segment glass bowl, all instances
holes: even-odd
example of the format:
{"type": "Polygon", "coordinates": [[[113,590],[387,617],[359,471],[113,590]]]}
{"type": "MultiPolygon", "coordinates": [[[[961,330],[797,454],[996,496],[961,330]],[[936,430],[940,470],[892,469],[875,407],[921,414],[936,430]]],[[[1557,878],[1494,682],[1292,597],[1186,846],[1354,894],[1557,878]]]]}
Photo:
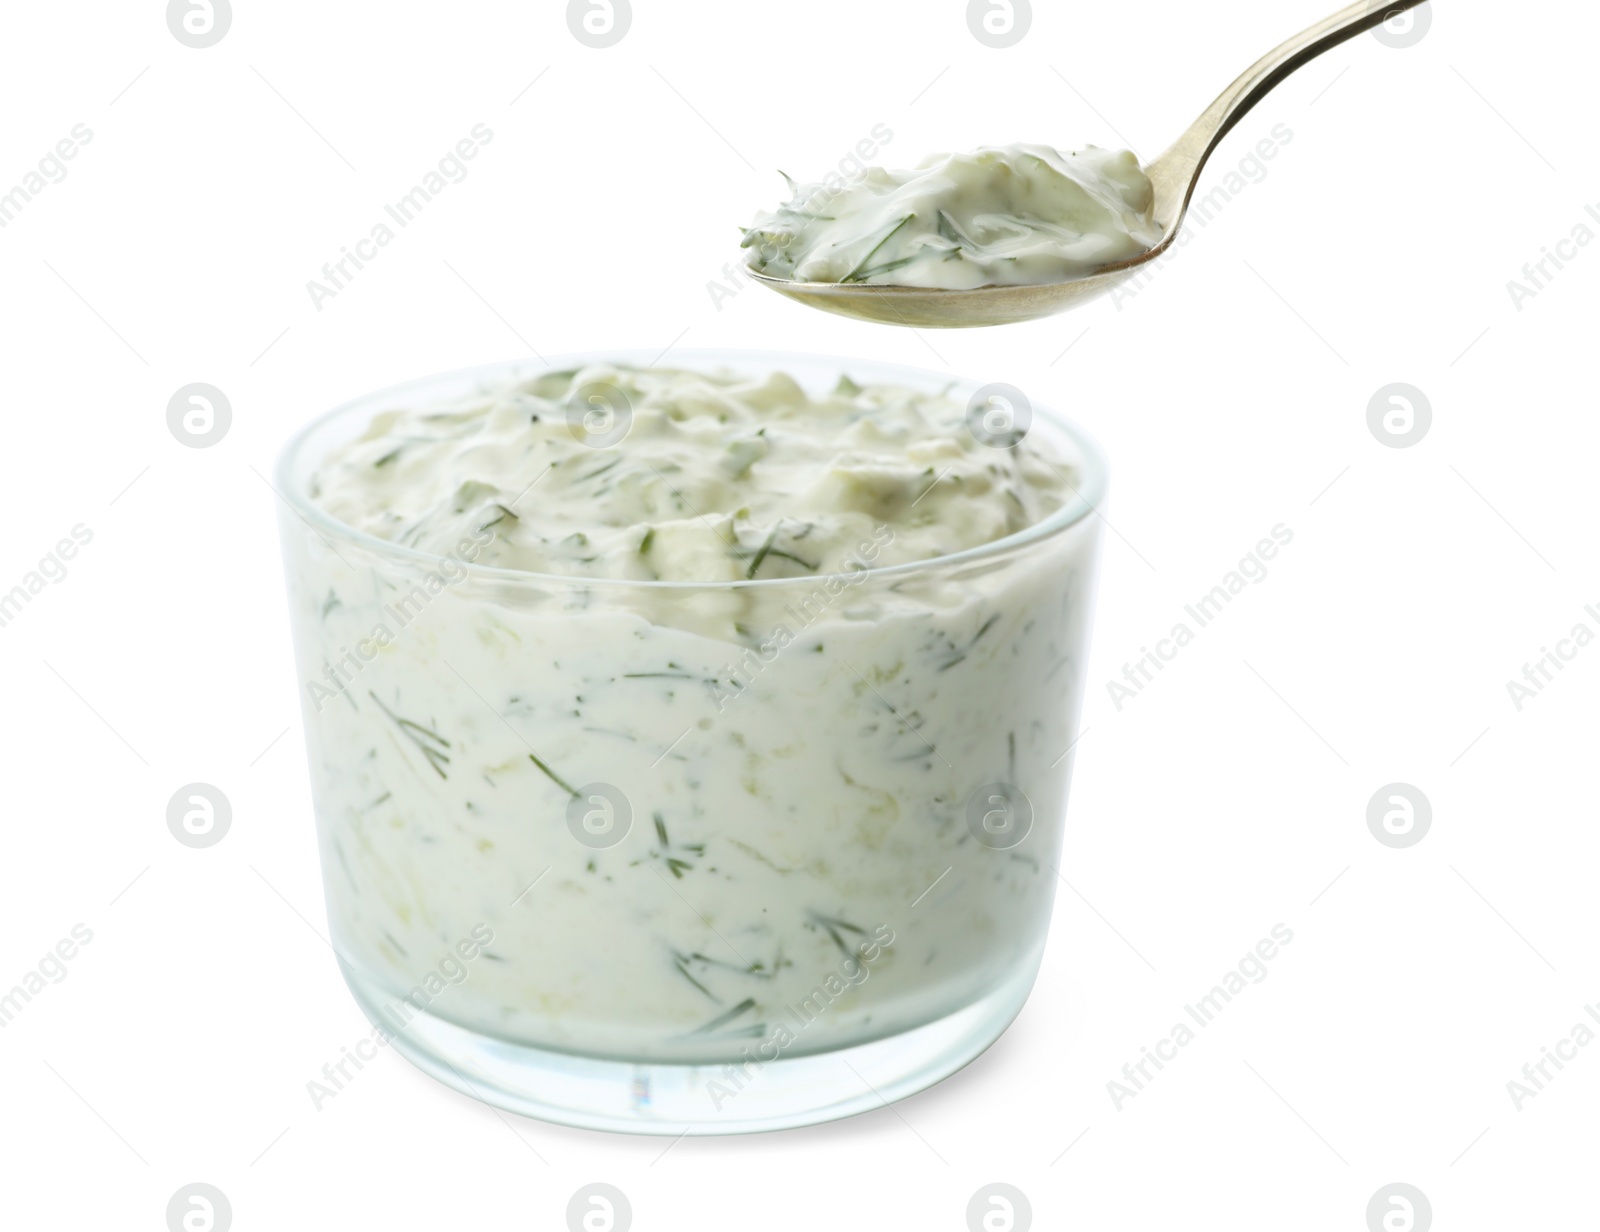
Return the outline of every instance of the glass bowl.
{"type": "MultiPolygon", "coordinates": [[[[440,405],[540,374],[599,361],[649,366],[649,354],[617,352],[495,365],[428,378],[353,401],[307,426],[286,445],[276,469],[287,585],[331,937],[347,983],[373,1025],[371,1050],[390,1044],[443,1083],[494,1105],[561,1124],[644,1133],[732,1133],[800,1126],[872,1109],[938,1082],[982,1052],[1018,1014],[1036,977],[1050,919],[1085,668],[1106,464],[1093,441],[1040,405],[1031,422],[1073,466],[1074,496],[1050,518],[1004,540],[935,560],[877,568],[882,536],[864,536],[849,567],[835,575],[719,583],[649,582],[522,573],[478,564],[488,529],[440,557],[366,535],[338,522],[312,500],[311,479],[323,458],[386,410],[440,405]]],[[[970,399],[979,383],[856,359],[743,352],[680,353],[670,367],[761,375],[781,369],[813,393],[831,390],[842,375],[970,399]]]]}

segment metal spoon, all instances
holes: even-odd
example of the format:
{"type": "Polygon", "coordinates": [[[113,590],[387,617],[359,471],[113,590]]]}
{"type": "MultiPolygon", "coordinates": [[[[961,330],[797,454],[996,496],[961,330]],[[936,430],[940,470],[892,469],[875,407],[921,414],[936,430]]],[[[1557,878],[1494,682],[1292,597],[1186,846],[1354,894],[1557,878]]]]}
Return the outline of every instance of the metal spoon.
{"type": "Polygon", "coordinates": [[[915,327],[948,328],[988,326],[1023,321],[1060,313],[1106,293],[1167,251],[1175,240],[1207,160],[1222,138],[1272,89],[1303,65],[1332,48],[1422,3],[1426,0],[1360,0],[1277,47],[1243,73],[1164,154],[1143,168],[1155,191],[1154,217],[1165,233],[1162,242],[1145,253],[1071,281],[1038,285],[990,286],[967,290],[935,289],[887,285],[796,282],[748,269],[750,277],[797,301],[822,310],[871,321],[915,327]]]}

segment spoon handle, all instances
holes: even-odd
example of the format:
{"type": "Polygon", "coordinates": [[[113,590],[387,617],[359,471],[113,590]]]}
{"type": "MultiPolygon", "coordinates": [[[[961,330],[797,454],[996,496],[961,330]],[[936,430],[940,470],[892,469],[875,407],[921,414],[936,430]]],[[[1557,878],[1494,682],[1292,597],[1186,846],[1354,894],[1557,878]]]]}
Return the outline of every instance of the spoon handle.
{"type": "Polygon", "coordinates": [[[1420,5],[1426,0],[1359,0],[1292,38],[1264,56],[1232,83],[1169,149],[1145,169],[1156,188],[1155,215],[1171,239],[1187,209],[1200,171],[1219,142],[1263,97],[1297,69],[1332,48],[1391,19],[1399,13],[1420,5]]]}

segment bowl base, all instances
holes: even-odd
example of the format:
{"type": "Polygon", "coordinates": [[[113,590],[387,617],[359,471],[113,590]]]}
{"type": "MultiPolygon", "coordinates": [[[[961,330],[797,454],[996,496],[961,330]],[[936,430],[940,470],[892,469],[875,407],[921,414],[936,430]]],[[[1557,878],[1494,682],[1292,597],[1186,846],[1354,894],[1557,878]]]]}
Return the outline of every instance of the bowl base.
{"type": "MultiPolygon", "coordinates": [[[[457,1091],[494,1106],[532,1118],[585,1129],[668,1136],[749,1133],[800,1127],[871,1111],[925,1089],[967,1065],[1001,1035],[1020,1011],[1035,980],[1038,964],[1033,961],[981,1000],[941,1019],[885,1039],[832,1051],[742,1066],[614,1061],[552,1051],[484,1035],[421,1010],[391,1040],[393,1047],[424,1072],[457,1091]]],[[[385,1022],[378,1009],[392,999],[341,959],[345,979],[365,1015],[376,1024],[385,1022]]]]}

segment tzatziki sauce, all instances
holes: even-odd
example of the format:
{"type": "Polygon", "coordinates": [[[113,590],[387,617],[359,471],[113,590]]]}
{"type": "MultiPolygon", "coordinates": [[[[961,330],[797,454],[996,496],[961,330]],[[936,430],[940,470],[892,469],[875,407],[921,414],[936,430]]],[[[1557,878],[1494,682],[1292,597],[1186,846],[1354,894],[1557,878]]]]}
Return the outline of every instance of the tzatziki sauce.
{"type": "Polygon", "coordinates": [[[870,169],[850,180],[791,186],[792,199],[745,228],[743,242],[751,268],[769,276],[808,283],[858,283],[946,289],[1054,283],[1072,280],[1151,250],[1164,236],[1154,217],[1154,188],[1133,153],[1090,147],[1069,154],[1037,144],[1015,144],[967,153],[931,155],[912,170],[870,169]]]}
{"type": "Polygon", "coordinates": [[[476,1033],[541,1049],[632,1061],[722,1063],[763,1046],[797,1057],[882,1038],[943,1018],[1036,969],[1051,908],[1084,667],[1098,519],[1081,494],[1101,481],[1077,437],[1040,416],[1007,435],[956,395],[851,377],[842,362],[824,385],[770,370],[738,373],[601,364],[475,385],[465,397],[395,401],[306,463],[282,527],[330,922],[339,957],[366,982],[476,1033]],[[456,986],[433,990],[440,955],[484,925],[494,936],[456,986]]]}

